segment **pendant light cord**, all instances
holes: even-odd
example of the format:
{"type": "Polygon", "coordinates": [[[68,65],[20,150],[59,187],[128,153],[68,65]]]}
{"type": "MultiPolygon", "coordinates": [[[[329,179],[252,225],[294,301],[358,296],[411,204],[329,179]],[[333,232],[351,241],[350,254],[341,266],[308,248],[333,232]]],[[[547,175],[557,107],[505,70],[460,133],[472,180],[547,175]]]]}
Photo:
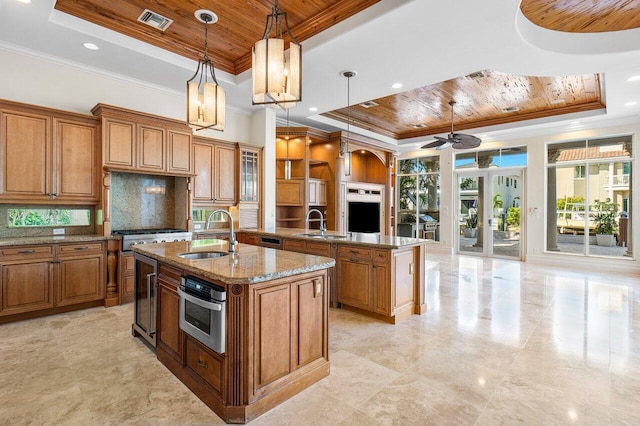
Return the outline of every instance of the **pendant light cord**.
{"type": "Polygon", "coordinates": [[[289,109],[287,109],[286,112],[286,159],[289,160],[289,109]]]}

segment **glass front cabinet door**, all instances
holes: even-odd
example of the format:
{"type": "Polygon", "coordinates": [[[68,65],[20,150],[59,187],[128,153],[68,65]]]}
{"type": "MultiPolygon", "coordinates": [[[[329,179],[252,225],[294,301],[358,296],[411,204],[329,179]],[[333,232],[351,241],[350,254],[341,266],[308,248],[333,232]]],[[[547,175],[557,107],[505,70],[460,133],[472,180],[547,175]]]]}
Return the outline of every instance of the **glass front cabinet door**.
{"type": "Polygon", "coordinates": [[[253,202],[257,203],[259,200],[259,174],[260,154],[259,150],[254,150],[245,148],[241,148],[241,154],[240,159],[241,163],[240,168],[240,202],[253,202]]]}

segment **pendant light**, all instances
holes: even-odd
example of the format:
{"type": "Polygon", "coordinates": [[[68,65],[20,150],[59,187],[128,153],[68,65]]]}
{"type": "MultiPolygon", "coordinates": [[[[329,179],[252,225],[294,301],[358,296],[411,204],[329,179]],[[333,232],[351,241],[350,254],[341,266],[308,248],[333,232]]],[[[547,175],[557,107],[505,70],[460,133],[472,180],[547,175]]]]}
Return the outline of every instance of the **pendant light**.
{"type": "Polygon", "coordinates": [[[350,79],[358,74],[356,71],[345,71],[340,74],[347,78],[347,127],[346,142],[340,144],[340,156],[344,158],[344,172],[345,176],[351,176],[352,154],[349,149],[350,125],[350,79]]]}
{"type": "Polygon", "coordinates": [[[286,138],[285,136],[286,144],[286,158],[284,162],[284,180],[291,180],[291,169],[292,163],[289,157],[289,111],[287,108],[286,114],[287,114],[286,118],[287,122],[286,123],[286,138]]]}
{"type": "Polygon", "coordinates": [[[202,9],[195,12],[195,17],[201,22],[205,23],[204,44],[204,58],[198,60],[198,66],[196,71],[192,78],[187,81],[187,121],[189,125],[196,130],[211,129],[222,131],[225,126],[225,91],[218,83],[215,74],[215,70],[212,62],[208,55],[208,25],[213,24],[218,20],[217,15],[211,11],[202,9]]]}
{"type": "Polygon", "coordinates": [[[267,15],[265,29],[262,39],[255,43],[252,51],[253,105],[264,105],[268,104],[285,109],[296,106],[301,100],[302,83],[301,78],[302,69],[301,56],[301,46],[292,35],[288,24],[287,13],[279,11],[278,0],[276,0],[271,15],[267,15]],[[289,46],[288,59],[285,53],[285,44],[283,35],[285,29],[289,39],[289,46]]]}

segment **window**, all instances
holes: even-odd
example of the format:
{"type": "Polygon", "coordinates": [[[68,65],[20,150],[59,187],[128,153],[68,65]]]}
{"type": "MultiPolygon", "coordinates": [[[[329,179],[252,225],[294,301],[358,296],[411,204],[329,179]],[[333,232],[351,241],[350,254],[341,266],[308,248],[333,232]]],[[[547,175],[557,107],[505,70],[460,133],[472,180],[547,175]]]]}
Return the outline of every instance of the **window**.
{"type": "Polygon", "coordinates": [[[45,227],[78,226],[89,226],[91,222],[90,213],[90,209],[8,209],[8,228],[31,227],[45,227]]]}
{"type": "Polygon", "coordinates": [[[455,169],[461,169],[499,167],[515,167],[527,165],[527,156],[526,147],[514,147],[512,148],[505,148],[494,150],[471,152],[456,154],[455,159],[455,169]]]}
{"type": "Polygon", "coordinates": [[[574,141],[547,145],[547,218],[556,217],[556,222],[547,223],[547,251],[553,252],[616,257],[622,257],[627,251],[626,245],[630,242],[626,234],[629,227],[619,225],[620,214],[628,207],[628,201],[633,196],[628,177],[632,171],[632,145],[631,135],[598,139],[574,141]]]}
{"type": "Polygon", "coordinates": [[[424,238],[439,240],[439,232],[440,172],[439,157],[424,157],[398,161],[398,174],[396,184],[397,199],[396,204],[396,235],[401,236],[424,238]]]}

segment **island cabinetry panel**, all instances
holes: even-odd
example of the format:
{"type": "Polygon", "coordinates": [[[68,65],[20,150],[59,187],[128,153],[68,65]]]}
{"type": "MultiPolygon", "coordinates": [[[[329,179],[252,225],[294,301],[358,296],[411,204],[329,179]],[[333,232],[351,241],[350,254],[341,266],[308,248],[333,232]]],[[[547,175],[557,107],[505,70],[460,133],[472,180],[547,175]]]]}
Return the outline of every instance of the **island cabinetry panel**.
{"type": "Polygon", "coordinates": [[[194,181],[194,192],[193,199],[195,204],[207,204],[234,205],[237,201],[236,169],[237,165],[236,154],[237,150],[235,146],[216,144],[198,137],[193,145],[194,170],[196,174],[194,181]]]}
{"type": "Polygon", "coordinates": [[[56,306],[63,306],[104,299],[105,295],[105,254],[104,243],[87,243],[85,244],[74,244],[58,245],[57,250],[57,297],[56,306]]]}
{"type": "Polygon", "coordinates": [[[90,117],[58,114],[54,110],[16,105],[16,109],[3,109],[0,104],[0,202],[45,203],[95,203],[99,200],[98,189],[98,174],[97,121],[90,117]]]}
{"type": "Polygon", "coordinates": [[[337,259],[338,289],[338,302],[363,309],[371,309],[372,301],[373,297],[371,287],[371,264],[370,260],[353,257],[345,257],[341,256],[337,259]]]}
{"type": "Polygon", "coordinates": [[[184,352],[183,348],[184,338],[184,333],[180,330],[179,323],[179,307],[180,299],[176,289],[180,283],[181,271],[170,267],[164,264],[159,264],[158,284],[157,339],[157,347],[164,350],[178,362],[182,362],[184,352]]]}
{"type": "Polygon", "coordinates": [[[2,249],[2,259],[0,263],[0,297],[1,301],[0,310],[0,315],[4,316],[40,310],[54,307],[55,303],[54,296],[54,248],[50,245],[44,246],[25,246],[2,249]]]}
{"type": "Polygon", "coordinates": [[[284,250],[321,256],[329,257],[333,257],[332,252],[332,248],[330,243],[310,241],[301,240],[297,239],[292,239],[288,238],[283,240],[283,248],[284,250]]]}

